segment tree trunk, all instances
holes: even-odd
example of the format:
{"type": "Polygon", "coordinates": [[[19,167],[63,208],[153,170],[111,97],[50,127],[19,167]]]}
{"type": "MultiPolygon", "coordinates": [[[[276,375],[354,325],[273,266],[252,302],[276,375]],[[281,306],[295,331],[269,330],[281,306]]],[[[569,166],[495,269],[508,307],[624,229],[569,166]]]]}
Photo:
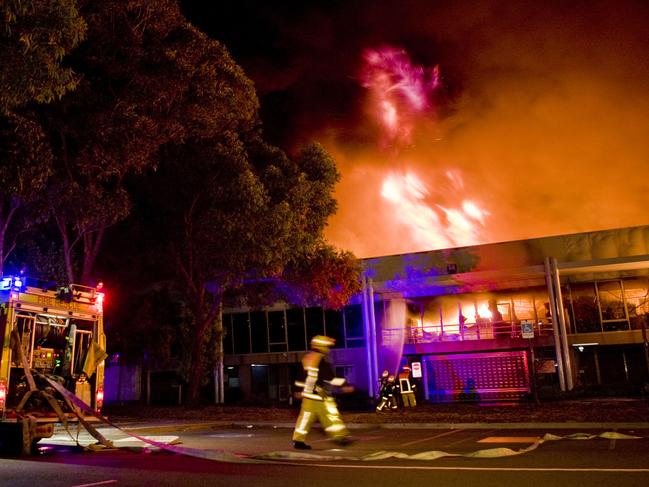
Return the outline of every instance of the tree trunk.
{"type": "MultiPolygon", "coordinates": [[[[0,215],[0,277],[3,273],[4,262],[13,248],[13,245],[10,245],[8,249],[4,249],[6,244],[5,240],[7,236],[9,226],[12,220],[15,213],[18,209],[19,205],[16,201],[12,201],[6,216],[0,215]]],[[[2,206],[0,206],[0,210],[2,210],[2,206]]]]}
{"type": "Polygon", "coordinates": [[[215,321],[216,333],[216,341],[215,345],[216,355],[215,366],[217,373],[216,375],[217,379],[217,387],[215,391],[215,399],[216,404],[224,404],[224,362],[223,339],[223,329],[222,306],[219,306],[219,310],[215,321]]]}
{"type": "Polygon", "coordinates": [[[83,266],[81,272],[81,279],[80,284],[86,285],[90,285],[90,281],[99,252],[100,247],[105,231],[105,227],[102,227],[95,232],[89,232],[83,235],[84,250],[83,261],[83,266]]]}
{"type": "Polygon", "coordinates": [[[210,321],[203,320],[197,327],[194,334],[191,352],[189,377],[188,392],[188,403],[193,406],[198,405],[200,398],[200,393],[202,380],[205,364],[204,346],[205,340],[205,335],[210,321]]]}
{"type": "Polygon", "coordinates": [[[69,237],[67,231],[66,222],[57,216],[55,216],[56,223],[58,228],[61,235],[63,248],[64,262],[67,276],[68,280],[68,284],[75,283],[74,274],[74,270],[72,260],[72,251],[73,243],[70,242],[69,237]]]}

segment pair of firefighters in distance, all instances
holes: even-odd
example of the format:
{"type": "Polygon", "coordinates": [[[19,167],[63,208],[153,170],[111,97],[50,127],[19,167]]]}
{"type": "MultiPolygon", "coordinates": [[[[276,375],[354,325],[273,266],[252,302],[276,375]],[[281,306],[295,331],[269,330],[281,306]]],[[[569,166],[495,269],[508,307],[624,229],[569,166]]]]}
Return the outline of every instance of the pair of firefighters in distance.
{"type": "Polygon", "coordinates": [[[394,375],[389,374],[388,370],[384,370],[379,381],[379,393],[380,397],[378,405],[376,407],[376,411],[379,412],[386,410],[394,410],[398,409],[397,395],[400,395],[402,403],[404,407],[412,407],[416,406],[415,387],[411,382],[411,369],[409,365],[404,365],[398,376],[398,384],[395,380],[394,375]]]}

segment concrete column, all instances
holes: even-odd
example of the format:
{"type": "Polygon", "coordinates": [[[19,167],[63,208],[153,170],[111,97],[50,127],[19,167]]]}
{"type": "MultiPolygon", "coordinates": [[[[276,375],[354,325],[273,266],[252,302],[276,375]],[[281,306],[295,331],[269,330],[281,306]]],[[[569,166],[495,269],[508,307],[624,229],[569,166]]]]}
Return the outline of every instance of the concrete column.
{"type": "Polygon", "coordinates": [[[386,369],[392,374],[397,375],[403,352],[403,348],[405,339],[406,309],[406,300],[402,298],[392,298],[386,304],[386,310],[381,327],[382,336],[380,350],[380,370],[386,369]],[[383,335],[383,328],[390,329],[389,333],[383,335]]]}
{"type": "Polygon", "coordinates": [[[379,374],[378,355],[378,351],[379,341],[377,337],[377,328],[374,303],[375,299],[373,284],[372,278],[368,278],[369,300],[370,322],[370,329],[372,337],[371,341],[372,349],[372,361],[375,380],[378,379],[379,374]]]}
{"type": "Polygon", "coordinates": [[[367,282],[367,278],[363,275],[362,280],[362,313],[364,330],[364,334],[366,338],[366,346],[365,346],[367,357],[367,385],[368,397],[373,398],[375,397],[375,384],[376,378],[374,375],[372,356],[372,344],[371,321],[369,307],[372,303],[369,303],[369,294],[367,282]]]}
{"type": "Polygon", "coordinates": [[[574,380],[572,363],[570,349],[567,337],[567,329],[565,312],[561,290],[558,266],[556,258],[552,257],[550,261],[550,269],[554,285],[556,304],[559,318],[558,323],[564,359],[564,371],[566,379],[566,387],[569,392],[574,389],[574,380]]]}
{"type": "Polygon", "coordinates": [[[566,391],[566,386],[563,362],[563,354],[561,348],[561,343],[559,330],[557,320],[558,313],[556,304],[553,280],[551,276],[550,260],[547,256],[544,261],[545,278],[548,291],[550,308],[552,317],[553,335],[555,347],[555,354],[557,359],[558,371],[558,375],[561,391],[566,391]]]}

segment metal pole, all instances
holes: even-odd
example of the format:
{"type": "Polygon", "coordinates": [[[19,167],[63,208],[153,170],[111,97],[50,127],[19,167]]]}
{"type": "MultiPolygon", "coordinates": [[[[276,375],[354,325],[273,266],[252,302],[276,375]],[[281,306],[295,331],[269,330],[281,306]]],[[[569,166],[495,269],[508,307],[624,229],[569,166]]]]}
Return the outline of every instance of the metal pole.
{"type": "Polygon", "coordinates": [[[428,380],[428,376],[427,363],[429,362],[424,360],[425,357],[422,357],[423,381],[424,379],[424,397],[427,402],[430,398],[428,380]]]}
{"type": "Polygon", "coordinates": [[[559,320],[558,324],[560,332],[561,342],[563,350],[564,360],[564,370],[566,378],[566,386],[568,391],[572,391],[574,387],[572,369],[572,365],[567,337],[567,332],[565,315],[561,290],[558,267],[556,258],[552,258],[550,262],[551,266],[551,272],[554,285],[556,302],[559,320]]]}
{"type": "Polygon", "coordinates": [[[555,300],[555,296],[553,286],[550,270],[550,262],[549,257],[546,257],[544,261],[544,268],[546,281],[550,303],[550,309],[552,317],[552,323],[555,346],[555,352],[558,368],[558,374],[561,392],[566,390],[563,362],[563,358],[561,348],[561,344],[557,321],[557,308],[555,300]]]}
{"type": "Polygon", "coordinates": [[[531,382],[531,386],[533,390],[533,395],[535,402],[538,406],[540,403],[538,391],[537,378],[537,374],[535,358],[535,354],[533,342],[533,339],[528,339],[529,343],[530,357],[531,367],[530,365],[530,370],[532,378],[531,382]]]}
{"type": "Polygon", "coordinates": [[[646,324],[647,316],[640,316],[641,323],[641,327],[643,340],[644,352],[647,370],[649,376],[649,344],[647,336],[647,328],[646,324]]]}

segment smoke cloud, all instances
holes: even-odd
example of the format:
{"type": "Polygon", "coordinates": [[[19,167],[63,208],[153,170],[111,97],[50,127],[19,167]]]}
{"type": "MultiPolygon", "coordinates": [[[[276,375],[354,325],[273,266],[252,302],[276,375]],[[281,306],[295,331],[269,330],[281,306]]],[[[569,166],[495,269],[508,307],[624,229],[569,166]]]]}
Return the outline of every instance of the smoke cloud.
{"type": "MultiPolygon", "coordinates": [[[[426,39],[441,70],[442,81],[449,91],[441,106],[416,126],[411,144],[388,151],[379,144],[359,150],[347,141],[349,135],[330,127],[324,144],[336,155],[343,177],[338,189],[339,212],[329,225],[328,238],[332,243],[355,251],[360,257],[428,250],[410,226],[399,217],[399,209],[381,197],[381,185],[388,171],[415,171],[430,190],[427,200],[431,208],[469,197],[489,213],[477,238],[450,240],[451,245],[493,242],[644,224],[648,224],[649,182],[649,62],[646,53],[649,37],[645,22],[649,19],[646,5],[634,2],[610,3],[587,2],[564,5],[555,2],[493,6],[493,2],[475,2],[472,9],[463,5],[432,11],[412,2],[401,27],[412,26],[419,50],[426,39]],[[448,170],[462,176],[461,188],[447,177],[448,170]]],[[[440,248],[449,240],[440,238],[440,248]]]]}
{"type": "Polygon", "coordinates": [[[223,17],[231,30],[223,40],[255,82],[261,97],[266,133],[289,150],[311,140],[319,140],[335,157],[343,177],[337,189],[338,210],[325,234],[331,243],[366,257],[473,244],[649,224],[649,164],[649,4],[645,1],[578,0],[574,1],[437,0],[333,1],[263,3],[241,0],[251,34],[247,36],[242,23],[223,17]],[[366,76],[367,52],[387,47],[406,54],[412,65],[421,68],[419,80],[437,83],[422,111],[411,110],[406,124],[393,125],[408,132],[388,140],[376,117],[377,92],[369,88],[366,76]],[[422,238],[422,227],[412,227],[401,206],[382,195],[386,177],[410,174],[416,174],[424,190],[419,201],[433,212],[439,223],[430,230],[440,238],[422,238]],[[465,199],[484,212],[471,222],[471,231],[461,233],[447,210],[463,211],[465,199]]]}

